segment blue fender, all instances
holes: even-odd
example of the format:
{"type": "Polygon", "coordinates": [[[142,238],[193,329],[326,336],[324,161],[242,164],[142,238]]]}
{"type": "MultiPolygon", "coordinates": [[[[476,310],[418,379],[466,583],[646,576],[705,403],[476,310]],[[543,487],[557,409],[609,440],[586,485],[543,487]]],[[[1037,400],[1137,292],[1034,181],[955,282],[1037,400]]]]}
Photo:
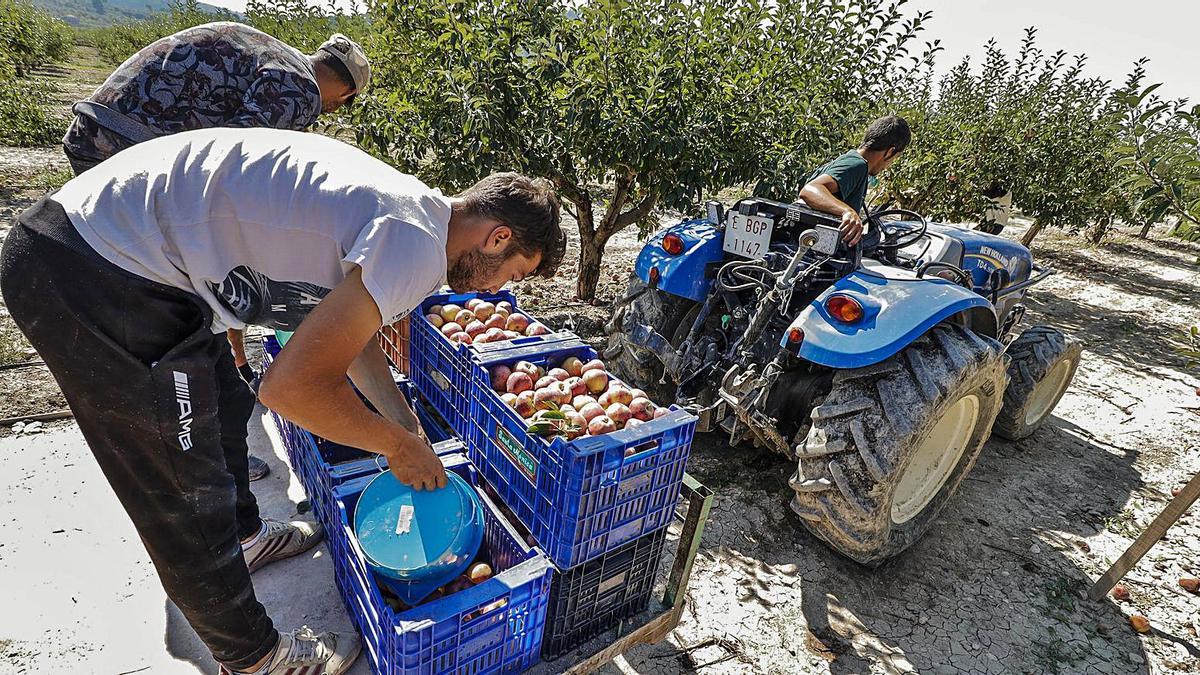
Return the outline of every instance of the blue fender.
{"type": "Polygon", "coordinates": [[[957,284],[935,277],[917,279],[909,274],[888,277],[870,270],[860,269],[837,281],[801,312],[784,334],[780,346],[809,361],[837,369],[858,368],[878,363],[894,355],[943,320],[964,311],[970,315],[970,326],[981,333],[995,336],[996,317],[992,306],[985,298],[957,284]],[[825,311],[824,300],[834,294],[847,295],[858,301],[864,309],[863,318],[848,325],[834,319],[825,311]],[[795,326],[804,332],[798,352],[788,341],[788,335],[795,326]]]}
{"type": "Polygon", "coordinates": [[[646,284],[650,285],[650,269],[657,268],[659,275],[658,288],[664,292],[702,302],[708,297],[713,281],[706,273],[708,264],[724,259],[722,231],[708,220],[688,220],[660,231],[650,238],[638,256],[635,268],[636,275],[646,284]],[[684,250],[679,256],[672,255],[663,250],[661,245],[663,238],[669,233],[677,234],[684,241],[684,250]]]}

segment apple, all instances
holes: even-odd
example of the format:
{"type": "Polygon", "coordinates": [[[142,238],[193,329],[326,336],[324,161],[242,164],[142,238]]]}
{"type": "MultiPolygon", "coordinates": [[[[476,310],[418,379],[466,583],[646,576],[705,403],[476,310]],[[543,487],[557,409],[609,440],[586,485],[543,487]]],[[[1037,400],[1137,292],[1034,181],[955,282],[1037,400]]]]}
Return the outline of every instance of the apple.
{"type": "Polygon", "coordinates": [[[460,331],[450,336],[450,341],[465,344],[472,344],[473,340],[470,334],[464,331],[460,331]]]}
{"type": "Polygon", "coordinates": [[[571,377],[569,373],[565,370],[561,368],[551,368],[547,373],[547,375],[553,377],[558,380],[564,381],[571,377]]]}
{"type": "Polygon", "coordinates": [[[567,432],[567,436],[568,440],[572,440],[586,434],[588,430],[588,421],[580,414],[576,412],[572,413],[568,413],[568,420],[576,429],[567,432]]]}
{"type": "Polygon", "coordinates": [[[565,405],[569,405],[573,397],[572,392],[565,382],[560,381],[550,387],[558,392],[558,402],[560,406],[565,405]]]}
{"type": "Polygon", "coordinates": [[[488,328],[497,328],[503,330],[506,326],[506,319],[498,314],[493,314],[484,321],[484,325],[488,328]]]}
{"type": "Polygon", "coordinates": [[[588,403],[597,403],[596,399],[590,396],[584,395],[577,395],[573,397],[571,404],[574,408],[581,411],[588,403]]]}
{"type": "MultiPolygon", "coordinates": [[[[624,429],[631,429],[646,423],[642,420],[637,418],[630,418],[625,424],[624,429]]],[[[634,448],[630,448],[631,450],[634,448]]]]}
{"type": "Polygon", "coordinates": [[[599,396],[597,400],[602,407],[606,408],[613,403],[610,391],[606,391],[599,396]]]}
{"type": "Polygon", "coordinates": [[[482,301],[472,308],[477,318],[481,320],[486,320],[495,314],[495,304],[486,301],[482,301]]]}
{"type": "Polygon", "coordinates": [[[508,317],[506,329],[515,331],[524,334],[530,323],[528,317],[521,314],[513,314],[508,317]]]}
{"type": "Polygon", "coordinates": [[[594,359],[581,366],[581,373],[585,373],[594,370],[598,370],[602,372],[606,371],[605,365],[600,359],[594,359]]]}
{"type": "Polygon", "coordinates": [[[653,414],[653,419],[657,419],[663,417],[667,415],[671,412],[669,408],[664,406],[656,408],[653,414]]]}
{"type": "Polygon", "coordinates": [[[511,407],[515,407],[518,397],[516,394],[505,392],[500,397],[503,402],[511,407]]]}
{"type": "Polygon", "coordinates": [[[505,340],[504,332],[501,329],[495,328],[490,328],[485,331],[481,342],[497,342],[505,340]]]}
{"type": "Polygon", "coordinates": [[[494,390],[503,392],[506,391],[507,383],[513,371],[508,366],[501,364],[502,365],[493,366],[489,371],[491,385],[494,390]]]}
{"type": "Polygon", "coordinates": [[[542,389],[548,387],[552,384],[558,382],[558,380],[548,375],[545,375],[538,379],[535,385],[534,384],[535,389],[542,389]]]}
{"type": "Polygon", "coordinates": [[[465,308],[474,312],[478,305],[484,302],[481,298],[473,298],[465,303],[465,308]]]}
{"type": "Polygon", "coordinates": [[[461,325],[465,325],[477,319],[474,313],[467,309],[461,309],[455,316],[453,320],[461,325]]]}
{"type": "Polygon", "coordinates": [[[499,316],[504,318],[506,322],[511,314],[511,310],[504,309],[497,307],[494,316],[499,316]]]}
{"type": "Polygon", "coordinates": [[[606,415],[619,427],[623,427],[632,416],[630,408],[624,404],[620,403],[612,403],[606,410],[606,415]]]}
{"type": "Polygon", "coordinates": [[[486,563],[473,563],[468,569],[466,576],[473,584],[479,584],[493,576],[493,571],[490,565],[486,563]]]}
{"type": "Polygon", "coordinates": [[[534,322],[529,325],[524,332],[526,336],[536,336],[549,334],[549,329],[544,325],[538,322],[534,322]]]}
{"type": "Polygon", "coordinates": [[[448,304],[443,306],[442,305],[441,315],[446,322],[454,321],[456,316],[463,308],[458,305],[452,304],[448,304]]]}
{"type": "Polygon", "coordinates": [[[599,435],[614,432],[617,428],[613,420],[604,415],[592,418],[588,425],[588,430],[591,435],[599,435]]]}
{"type": "Polygon", "coordinates": [[[496,305],[497,310],[501,310],[511,314],[513,310],[513,306],[510,302],[506,301],[499,301],[496,305]]]}
{"type": "Polygon", "coordinates": [[[447,337],[459,332],[463,332],[461,325],[455,322],[451,321],[442,325],[440,329],[443,334],[447,337]]]}
{"type": "Polygon", "coordinates": [[[473,320],[464,325],[464,332],[466,332],[474,338],[485,332],[486,328],[482,322],[477,320],[473,320]]]}
{"type": "Polygon", "coordinates": [[[618,385],[609,388],[608,393],[610,400],[614,403],[620,403],[627,406],[632,402],[633,398],[631,391],[623,385],[618,385]]]}
{"type": "Polygon", "coordinates": [[[568,377],[564,382],[570,390],[573,397],[587,394],[587,389],[581,377],[568,377]]]}
{"type": "Polygon", "coordinates": [[[515,372],[522,372],[527,374],[532,378],[537,377],[538,370],[537,366],[527,361],[519,361],[512,367],[515,372]]]}
{"type": "Polygon", "coordinates": [[[582,377],[584,383],[587,390],[593,394],[599,394],[607,389],[608,381],[608,375],[605,371],[593,369],[584,371],[582,377]]]}
{"type": "Polygon", "coordinates": [[[564,403],[559,406],[559,410],[567,414],[575,413],[578,411],[569,403],[564,403]]]}
{"type": "Polygon", "coordinates": [[[521,334],[515,331],[511,331],[505,330],[504,333],[506,339],[514,339],[522,336],[521,334]]]}
{"type": "Polygon", "coordinates": [[[536,388],[534,395],[534,406],[538,409],[548,409],[550,404],[558,405],[558,391],[552,387],[536,388]]]}
{"type": "Polygon", "coordinates": [[[641,389],[637,388],[632,388],[631,392],[634,399],[641,398],[649,398],[647,394],[641,389]]]}
{"type": "Polygon", "coordinates": [[[576,357],[567,357],[562,363],[560,367],[566,370],[571,377],[580,377],[582,373],[582,361],[576,357]]]}
{"type": "Polygon", "coordinates": [[[593,419],[599,416],[603,416],[605,412],[603,407],[602,407],[597,403],[588,403],[579,409],[579,413],[589,422],[593,419]]]}
{"type": "Polygon", "coordinates": [[[534,396],[531,391],[527,390],[518,395],[514,407],[515,411],[523,418],[529,418],[535,413],[534,396]]]}
{"type": "Polygon", "coordinates": [[[434,305],[428,309],[428,313],[431,314],[438,315],[440,318],[443,307],[442,305],[434,305]]]}
{"type": "Polygon", "coordinates": [[[507,392],[518,394],[533,389],[533,382],[528,373],[517,371],[519,372],[512,372],[508,378],[506,384],[507,392]]]}
{"type": "Polygon", "coordinates": [[[648,421],[652,419],[655,411],[656,406],[648,398],[642,397],[638,397],[633,399],[628,405],[630,411],[633,417],[643,421],[648,421]]]}
{"type": "Polygon", "coordinates": [[[426,319],[436,328],[441,328],[445,322],[439,314],[435,314],[431,313],[431,314],[426,315],[426,319]]]}

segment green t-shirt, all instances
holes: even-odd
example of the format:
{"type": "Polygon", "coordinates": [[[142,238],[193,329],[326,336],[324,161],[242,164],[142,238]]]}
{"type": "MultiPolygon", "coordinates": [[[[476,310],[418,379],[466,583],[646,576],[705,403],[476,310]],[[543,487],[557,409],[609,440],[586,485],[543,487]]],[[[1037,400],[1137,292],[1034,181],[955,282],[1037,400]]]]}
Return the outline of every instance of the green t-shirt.
{"type": "Polygon", "coordinates": [[[863,208],[867,191],[869,174],[867,161],[854,149],[836,158],[814,172],[809,180],[813,180],[822,175],[828,174],[838,183],[838,198],[856,211],[861,212],[863,208]]]}

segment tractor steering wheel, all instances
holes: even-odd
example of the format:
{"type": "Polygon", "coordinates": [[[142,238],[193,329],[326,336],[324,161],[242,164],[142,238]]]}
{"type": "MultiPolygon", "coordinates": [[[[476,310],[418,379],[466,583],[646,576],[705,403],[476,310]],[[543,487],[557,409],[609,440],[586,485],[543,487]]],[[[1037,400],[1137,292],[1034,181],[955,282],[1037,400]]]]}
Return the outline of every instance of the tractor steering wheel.
{"type": "Polygon", "coordinates": [[[881,240],[877,247],[885,249],[897,249],[906,247],[920,240],[927,230],[927,221],[923,216],[913,211],[902,209],[891,209],[869,214],[868,219],[874,229],[881,233],[881,240]],[[892,216],[904,217],[906,221],[884,221],[883,218],[892,216]]]}

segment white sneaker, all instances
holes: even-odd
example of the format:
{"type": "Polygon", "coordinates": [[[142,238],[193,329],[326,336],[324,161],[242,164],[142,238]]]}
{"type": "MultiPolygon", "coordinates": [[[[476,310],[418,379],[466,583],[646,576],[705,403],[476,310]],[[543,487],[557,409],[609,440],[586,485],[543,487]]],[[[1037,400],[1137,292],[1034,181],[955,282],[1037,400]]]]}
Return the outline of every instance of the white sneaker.
{"type": "MultiPolygon", "coordinates": [[[[353,663],[362,649],[358,634],[328,632],[317,634],[305,626],[288,634],[281,632],[275,654],[263,667],[245,675],[342,675],[353,663]]],[[[234,672],[221,665],[218,675],[233,675],[234,672]]]]}
{"type": "Polygon", "coordinates": [[[323,530],[319,524],[302,521],[285,522],[263,518],[263,527],[251,544],[243,547],[243,554],[249,571],[253,572],[272,562],[287,558],[309,550],[318,544],[323,537],[323,530]]]}

